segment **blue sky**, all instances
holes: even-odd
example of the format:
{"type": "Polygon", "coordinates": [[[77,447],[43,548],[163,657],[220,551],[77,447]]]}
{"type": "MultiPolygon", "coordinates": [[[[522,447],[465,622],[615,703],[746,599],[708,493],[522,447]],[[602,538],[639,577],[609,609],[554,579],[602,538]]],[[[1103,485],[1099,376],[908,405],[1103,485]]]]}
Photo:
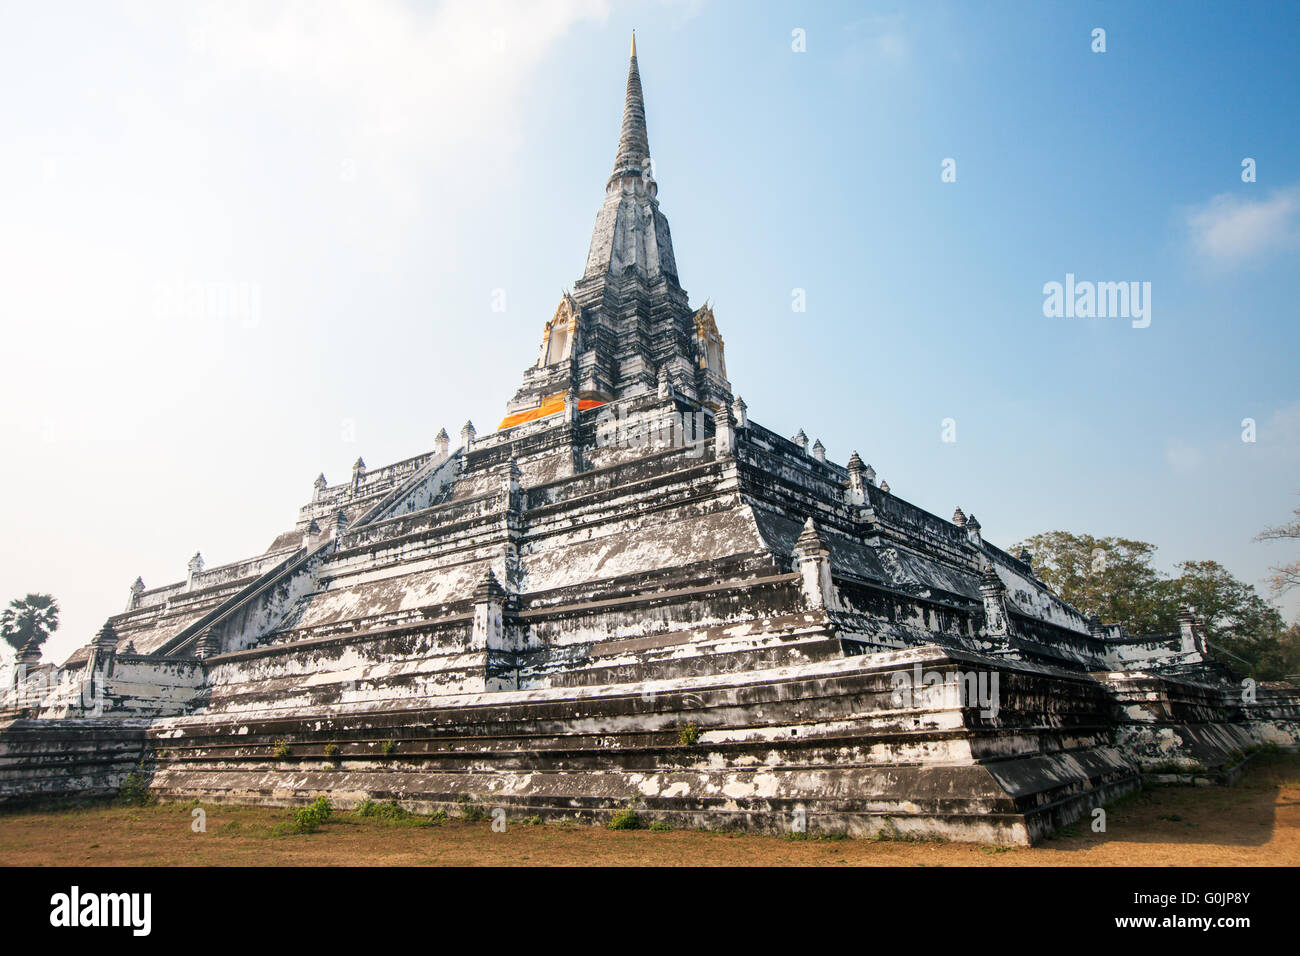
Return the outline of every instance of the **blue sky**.
{"type": "Polygon", "coordinates": [[[0,307],[9,361],[0,388],[0,436],[11,456],[3,477],[0,597],[51,590],[65,606],[64,625],[48,656],[60,659],[122,605],[137,573],[151,586],[178,580],[196,548],[214,565],[260,551],[292,523],[318,471],[338,482],[359,454],[373,466],[428,450],[439,427],[495,428],[563,288],[579,276],[617,141],[630,31],[636,27],[651,147],[684,287],[715,305],[733,385],[756,420],[787,435],[802,427],[842,463],[855,448],[900,495],[945,517],[959,504],[1000,545],[1053,528],[1151,540],[1163,569],[1182,559],[1216,558],[1253,584],[1292,552],[1250,538],[1300,504],[1300,335],[1294,286],[1300,226],[1300,85],[1292,42],[1300,17],[1296,4],[800,4],[503,2],[471,4],[164,4],[7,6],[0,14],[0,307]],[[1082,280],[1151,282],[1151,323],[1043,316],[1043,286],[1070,273],[1082,280]],[[256,314],[185,299],[192,289],[256,291],[256,314]],[[956,160],[957,182],[940,182],[943,159],[956,160]],[[1241,181],[1243,158],[1256,160],[1257,182],[1241,181]],[[1243,418],[1256,421],[1257,442],[1241,441],[1243,418]],[[956,420],[956,442],[941,441],[943,419],[956,420]],[[1106,30],[1106,53],[1091,52],[1096,27],[1106,30]],[[791,311],[793,289],[805,290],[807,311],[791,311]]]}

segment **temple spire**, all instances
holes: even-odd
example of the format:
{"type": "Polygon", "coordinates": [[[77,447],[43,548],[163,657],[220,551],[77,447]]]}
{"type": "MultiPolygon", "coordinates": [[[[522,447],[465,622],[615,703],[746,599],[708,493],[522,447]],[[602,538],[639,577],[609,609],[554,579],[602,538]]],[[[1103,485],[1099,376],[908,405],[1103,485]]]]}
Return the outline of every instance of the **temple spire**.
{"type": "Polygon", "coordinates": [[[667,276],[675,285],[677,273],[668,223],[658,207],[657,188],[649,158],[644,101],[634,38],[630,56],[622,124],[613,172],[607,181],[605,199],[596,220],[583,278],[616,277],[621,279],[630,268],[642,279],[654,283],[667,276]]]}
{"type": "Polygon", "coordinates": [[[638,67],[635,37],[633,33],[625,98],[625,105],[619,144],[611,180],[629,174],[641,177],[643,170],[643,165],[649,158],[649,150],[642,88],[638,67]]]}

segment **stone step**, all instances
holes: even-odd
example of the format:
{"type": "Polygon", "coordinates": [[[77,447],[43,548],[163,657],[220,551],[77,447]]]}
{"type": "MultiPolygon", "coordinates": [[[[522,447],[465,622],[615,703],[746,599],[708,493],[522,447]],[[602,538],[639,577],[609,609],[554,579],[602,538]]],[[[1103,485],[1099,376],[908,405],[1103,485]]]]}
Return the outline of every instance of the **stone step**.
{"type": "Polygon", "coordinates": [[[1080,753],[1037,758],[994,767],[985,765],[783,768],[582,772],[536,771],[517,774],[476,771],[453,773],[423,769],[309,770],[287,773],[273,770],[213,771],[168,768],[155,775],[152,788],[163,798],[294,806],[326,793],[344,809],[367,799],[396,799],[410,810],[459,812],[469,797],[485,808],[503,807],[513,819],[530,815],[598,821],[631,804],[651,818],[668,820],[674,825],[721,826],[789,833],[802,810],[813,832],[845,832],[857,836],[888,833],[891,826],[900,834],[1024,844],[1052,827],[1062,813],[1076,818],[1083,810],[1136,788],[1136,777],[1117,752],[1109,755],[1080,753]],[[1005,780],[1054,780],[1050,786],[1006,790],[1005,780]]]}

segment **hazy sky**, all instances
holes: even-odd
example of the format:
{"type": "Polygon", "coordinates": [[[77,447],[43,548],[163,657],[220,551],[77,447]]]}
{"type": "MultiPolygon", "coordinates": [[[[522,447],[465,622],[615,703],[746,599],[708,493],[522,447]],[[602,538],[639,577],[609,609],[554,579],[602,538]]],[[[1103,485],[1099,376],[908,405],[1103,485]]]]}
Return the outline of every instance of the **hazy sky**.
{"type": "Polygon", "coordinates": [[[183,579],[187,558],[200,548],[210,566],[259,552],[292,523],[318,471],[339,482],[359,454],[373,467],[428,450],[439,427],[495,429],[564,287],[579,277],[618,139],[629,33],[635,26],[661,207],[671,222],[680,276],[694,303],[714,301],[733,385],[756,421],[789,435],[802,426],[840,464],[856,448],[898,494],[945,517],[959,504],[1000,545],[1052,528],[1155,542],[1160,564],[1215,557],[1252,584],[1293,551],[1250,539],[1300,503],[1300,340],[1295,283],[1300,276],[1300,92],[1294,3],[1229,5],[847,4],[488,2],[444,3],[6,3],[0,6],[0,321],[3,327],[0,601],[35,590],[57,595],[65,621],[45,655],[60,661],[121,607],[137,574],[151,587],[183,579]],[[1045,318],[1043,285],[1076,280],[1151,283],[1149,327],[1121,318],[1045,318]],[[1106,30],[1106,52],[1092,52],[1094,28],[1106,30]],[[941,181],[943,160],[955,159],[956,182],[941,181]],[[1245,158],[1254,159],[1257,182],[1242,182],[1245,158]]]}

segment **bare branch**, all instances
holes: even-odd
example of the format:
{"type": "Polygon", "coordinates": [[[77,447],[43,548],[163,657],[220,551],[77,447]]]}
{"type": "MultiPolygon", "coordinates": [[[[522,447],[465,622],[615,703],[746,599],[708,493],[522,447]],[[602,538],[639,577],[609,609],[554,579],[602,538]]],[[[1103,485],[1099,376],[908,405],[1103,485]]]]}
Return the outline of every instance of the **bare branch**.
{"type": "Polygon", "coordinates": [[[1289,565],[1271,567],[1272,575],[1268,580],[1271,592],[1276,596],[1280,596],[1299,586],[1300,586],[1300,561],[1289,565]]]}

